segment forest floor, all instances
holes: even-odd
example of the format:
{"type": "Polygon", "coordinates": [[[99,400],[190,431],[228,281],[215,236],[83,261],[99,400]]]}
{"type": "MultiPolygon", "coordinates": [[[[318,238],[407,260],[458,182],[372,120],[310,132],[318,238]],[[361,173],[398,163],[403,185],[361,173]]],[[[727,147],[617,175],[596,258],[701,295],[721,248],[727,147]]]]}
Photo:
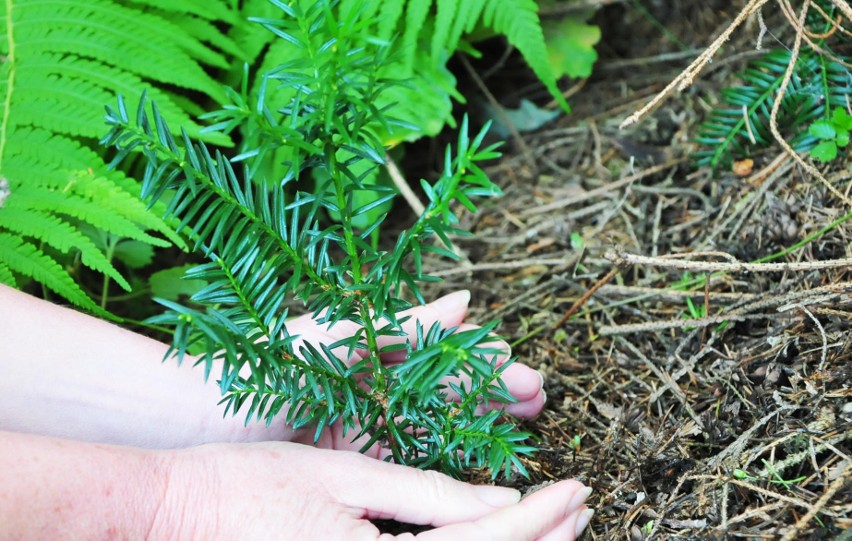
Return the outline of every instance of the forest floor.
{"type": "MultiPolygon", "coordinates": [[[[469,288],[472,293],[471,321],[502,320],[500,331],[511,343],[519,360],[543,372],[548,400],[544,413],[526,427],[540,437],[540,452],[525,462],[531,476],[503,482],[527,490],[568,477],[581,480],[595,489],[588,504],[597,511],[584,540],[707,539],[852,539],[852,333],[852,267],[852,224],[849,207],[798,166],[777,144],[753,153],[753,165],[737,171],[697,167],[691,158],[697,126],[746,62],[755,57],[756,23],[739,30],[686,92],[675,95],[629,131],[618,126],[677,75],[736,16],[740,2],[681,2],[659,1],[659,11],[644,12],[630,2],[606,2],[594,19],[603,29],[593,76],[568,97],[574,110],[507,146],[504,158],[487,171],[506,193],[463,221],[474,236],[457,239],[463,262],[430,261],[428,270],[446,280],[429,294],[469,288]]],[[[532,81],[511,58],[485,82],[506,107],[516,107],[521,97],[545,104],[548,99],[532,81]]],[[[767,7],[765,47],[791,47],[792,35],[767,7]]],[[[840,191],[850,192],[848,159],[821,168],[840,191]]]]}

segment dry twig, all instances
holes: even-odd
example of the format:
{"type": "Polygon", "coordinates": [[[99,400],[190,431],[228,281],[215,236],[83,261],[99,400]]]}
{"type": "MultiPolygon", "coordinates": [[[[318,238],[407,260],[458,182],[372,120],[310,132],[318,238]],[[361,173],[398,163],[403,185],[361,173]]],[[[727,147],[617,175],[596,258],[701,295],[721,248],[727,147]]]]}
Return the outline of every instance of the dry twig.
{"type": "Polygon", "coordinates": [[[389,154],[386,154],[385,159],[388,172],[390,177],[402,196],[411,208],[415,216],[419,216],[423,214],[425,207],[411,188],[396,164],[389,154]]]}
{"type": "Polygon", "coordinates": [[[648,103],[621,123],[620,128],[625,128],[637,122],[655,108],[664,100],[676,91],[680,92],[691,86],[695,78],[708,63],[725,42],[729,40],[734,30],[742,24],[749,17],[770,0],[749,0],[748,4],[742,9],[728,27],[697,58],[648,103]]]}
{"type": "Polygon", "coordinates": [[[764,263],[747,263],[738,261],[732,256],[719,252],[696,254],[683,254],[655,257],[642,256],[628,253],[619,247],[606,252],[604,257],[621,267],[632,265],[644,265],[677,269],[682,271],[699,272],[744,272],[751,273],[774,272],[806,272],[810,271],[852,267],[852,258],[847,258],[832,260],[804,262],[764,263]],[[714,255],[730,259],[730,263],[716,262],[689,261],[677,258],[701,256],[714,255]]]}

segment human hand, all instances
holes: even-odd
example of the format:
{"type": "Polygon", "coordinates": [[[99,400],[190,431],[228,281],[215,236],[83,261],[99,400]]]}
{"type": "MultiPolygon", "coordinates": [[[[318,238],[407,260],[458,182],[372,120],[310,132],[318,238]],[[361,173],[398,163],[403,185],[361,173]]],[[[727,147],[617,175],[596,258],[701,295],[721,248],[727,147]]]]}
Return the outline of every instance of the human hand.
{"type": "MultiPolygon", "coordinates": [[[[443,328],[457,327],[459,331],[477,329],[476,325],[464,323],[470,296],[469,291],[458,291],[445,296],[433,302],[398,314],[400,318],[408,316],[408,320],[402,323],[403,336],[379,337],[380,348],[415,340],[417,323],[427,328],[438,321],[443,328]]],[[[509,413],[521,418],[532,418],[540,412],[545,402],[545,395],[542,388],[543,379],[537,371],[520,363],[514,363],[504,369],[502,379],[511,395],[515,398],[516,403],[506,404],[491,402],[486,408],[503,408],[509,413]]],[[[290,335],[299,335],[293,348],[297,350],[304,343],[328,345],[356,334],[360,329],[354,322],[342,321],[330,327],[318,323],[308,315],[289,321],[287,327],[290,335]]],[[[337,423],[322,432],[320,439],[314,443],[314,430],[303,430],[288,439],[329,449],[350,450],[359,450],[369,436],[363,436],[361,440],[353,441],[345,436],[341,423],[337,423]]],[[[485,347],[506,352],[497,356],[497,364],[501,367],[509,358],[510,346],[500,339],[485,345],[485,347]]],[[[349,358],[347,349],[341,346],[335,352],[341,360],[351,365],[363,359],[366,351],[357,349],[349,358]]],[[[384,354],[382,360],[387,364],[405,362],[405,350],[384,354]]],[[[386,449],[374,446],[364,453],[380,459],[388,454],[386,449]]],[[[449,380],[444,382],[450,399],[456,396],[449,389],[449,380]]]]}
{"type": "Polygon", "coordinates": [[[592,490],[575,481],[562,481],[536,492],[518,503],[519,493],[509,488],[470,485],[437,473],[373,460],[352,452],[322,450],[294,443],[269,442],[249,444],[212,444],[185,450],[160,452],[161,467],[154,468],[167,474],[166,490],[148,535],[149,539],[253,539],[379,541],[405,540],[442,541],[540,541],[573,540],[586,526],[592,513],[583,503],[592,490]],[[421,534],[383,535],[370,519],[393,519],[406,523],[437,526],[421,534]]]}
{"type": "MultiPolygon", "coordinates": [[[[464,323],[471,294],[465,290],[449,294],[428,304],[416,307],[398,314],[399,318],[410,316],[402,325],[404,336],[389,337],[385,336],[379,337],[379,346],[383,347],[415,341],[417,321],[427,330],[437,321],[443,329],[457,327],[459,332],[480,328],[475,325],[464,323]]],[[[517,402],[510,404],[490,404],[494,407],[504,407],[508,413],[520,418],[528,419],[536,416],[543,407],[545,399],[542,376],[535,370],[520,363],[514,363],[503,370],[502,379],[517,402]]],[[[318,323],[307,314],[288,322],[287,329],[290,334],[299,336],[293,347],[297,350],[305,342],[328,345],[354,335],[359,331],[359,327],[351,321],[341,321],[330,327],[318,323]]],[[[496,340],[485,347],[505,351],[496,358],[499,367],[509,359],[510,346],[502,340],[496,340]]],[[[341,359],[351,365],[363,359],[366,351],[358,350],[348,359],[346,349],[341,347],[336,352],[341,359]]],[[[405,351],[397,351],[381,356],[386,365],[405,362],[405,351]]]]}

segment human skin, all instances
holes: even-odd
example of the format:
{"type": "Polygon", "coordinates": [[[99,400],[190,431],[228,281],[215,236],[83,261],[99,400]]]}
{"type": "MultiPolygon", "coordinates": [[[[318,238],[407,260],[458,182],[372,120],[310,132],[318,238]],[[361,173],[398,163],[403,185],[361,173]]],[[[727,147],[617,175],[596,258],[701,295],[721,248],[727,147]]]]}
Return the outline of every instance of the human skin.
{"type": "MultiPolygon", "coordinates": [[[[437,526],[417,539],[495,539],[530,540],[573,539],[577,529],[591,518],[583,503],[589,491],[575,481],[560,482],[518,503],[518,491],[495,487],[475,487],[433,472],[423,472],[349,452],[358,443],[349,441],[335,428],[315,447],[282,440],[305,441],[305,434],[292,431],[282,423],[245,425],[239,416],[222,418],[218,387],[203,382],[203,367],[162,361],[167,346],[115,326],[0,286],[0,431],[0,539],[386,539],[368,519],[385,518],[437,526]]],[[[538,374],[519,364],[511,366],[503,379],[518,401],[512,413],[529,417],[540,411],[544,399],[538,374]]],[[[439,318],[447,326],[461,325],[469,296],[458,292],[412,312],[425,326],[439,318]]],[[[303,317],[288,328],[309,340],[332,341],[353,330],[340,325],[328,331],[303,317]]]]}

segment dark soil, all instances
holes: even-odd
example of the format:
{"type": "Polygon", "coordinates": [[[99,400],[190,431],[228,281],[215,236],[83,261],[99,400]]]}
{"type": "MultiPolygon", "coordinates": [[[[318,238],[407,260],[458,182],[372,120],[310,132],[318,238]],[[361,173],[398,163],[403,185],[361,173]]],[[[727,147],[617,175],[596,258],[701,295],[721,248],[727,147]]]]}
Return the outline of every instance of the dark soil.
{"type": "MultiPolygon", "coordinates": [[[[540,436],[540,452],[526,463],[531,479],[513,478],[508,483],[524,490],[561,479],[577,478],[596,489],[588,504],[598,512],[583,539],[636,541],[650,539],[849,539],[852,516],[852,271],[852,222],[839,220],[851,210],[793,162],[777,144],[754,155],[753,171],[744,175],[696,167],[690,158],[696,129],[725,86],[736,84],[736,73],[755,52],[755,25],[741,29],[688,91],[674,96],[632,130],[619,131],[619,124],[671,80],[730,22],[742,4],[679,1],[645,2],[644,14],[631,2],[605,2],[596,17],[604,32],[594,76],[569,98],[574,111],[516,142],[489,173],[505,190],[504,198],[486,204],[463,223],[475,236],[457,240],[466,260],[461,265],[431,260],[429,270],[445,279],[438,292],[467,288],[473,292],[472,321],[502,320],[502,330],[522,362],[543,371],[548,399],[546,411],[527,428],[540,436]],[[754,261],[778,252],[825,228],[821,235],[771,262],[796,264],[769,272],[713,271],[708,266],[706,283],[693,280],[703,270],[664,265],[674,257],[704,264],[754,261]],[[615,266],[619,251],[653,258],[615,266]],[[819,267],[817,262],[846,259],[833,267],[819,267]],[[580,308],[566,319],[575,302],[580,308]]],[[[518,84],[518,64],[511,60],[486,82],[507,106],[523,96],[544,104],[548,98],[537,86],[518,84]]],[[[850,192],[848,161],[837,160],[822,171],[841,192],[850,192]]],[[[790,46],[793,36],[767,8],[772,46],[790,46]]]]}

